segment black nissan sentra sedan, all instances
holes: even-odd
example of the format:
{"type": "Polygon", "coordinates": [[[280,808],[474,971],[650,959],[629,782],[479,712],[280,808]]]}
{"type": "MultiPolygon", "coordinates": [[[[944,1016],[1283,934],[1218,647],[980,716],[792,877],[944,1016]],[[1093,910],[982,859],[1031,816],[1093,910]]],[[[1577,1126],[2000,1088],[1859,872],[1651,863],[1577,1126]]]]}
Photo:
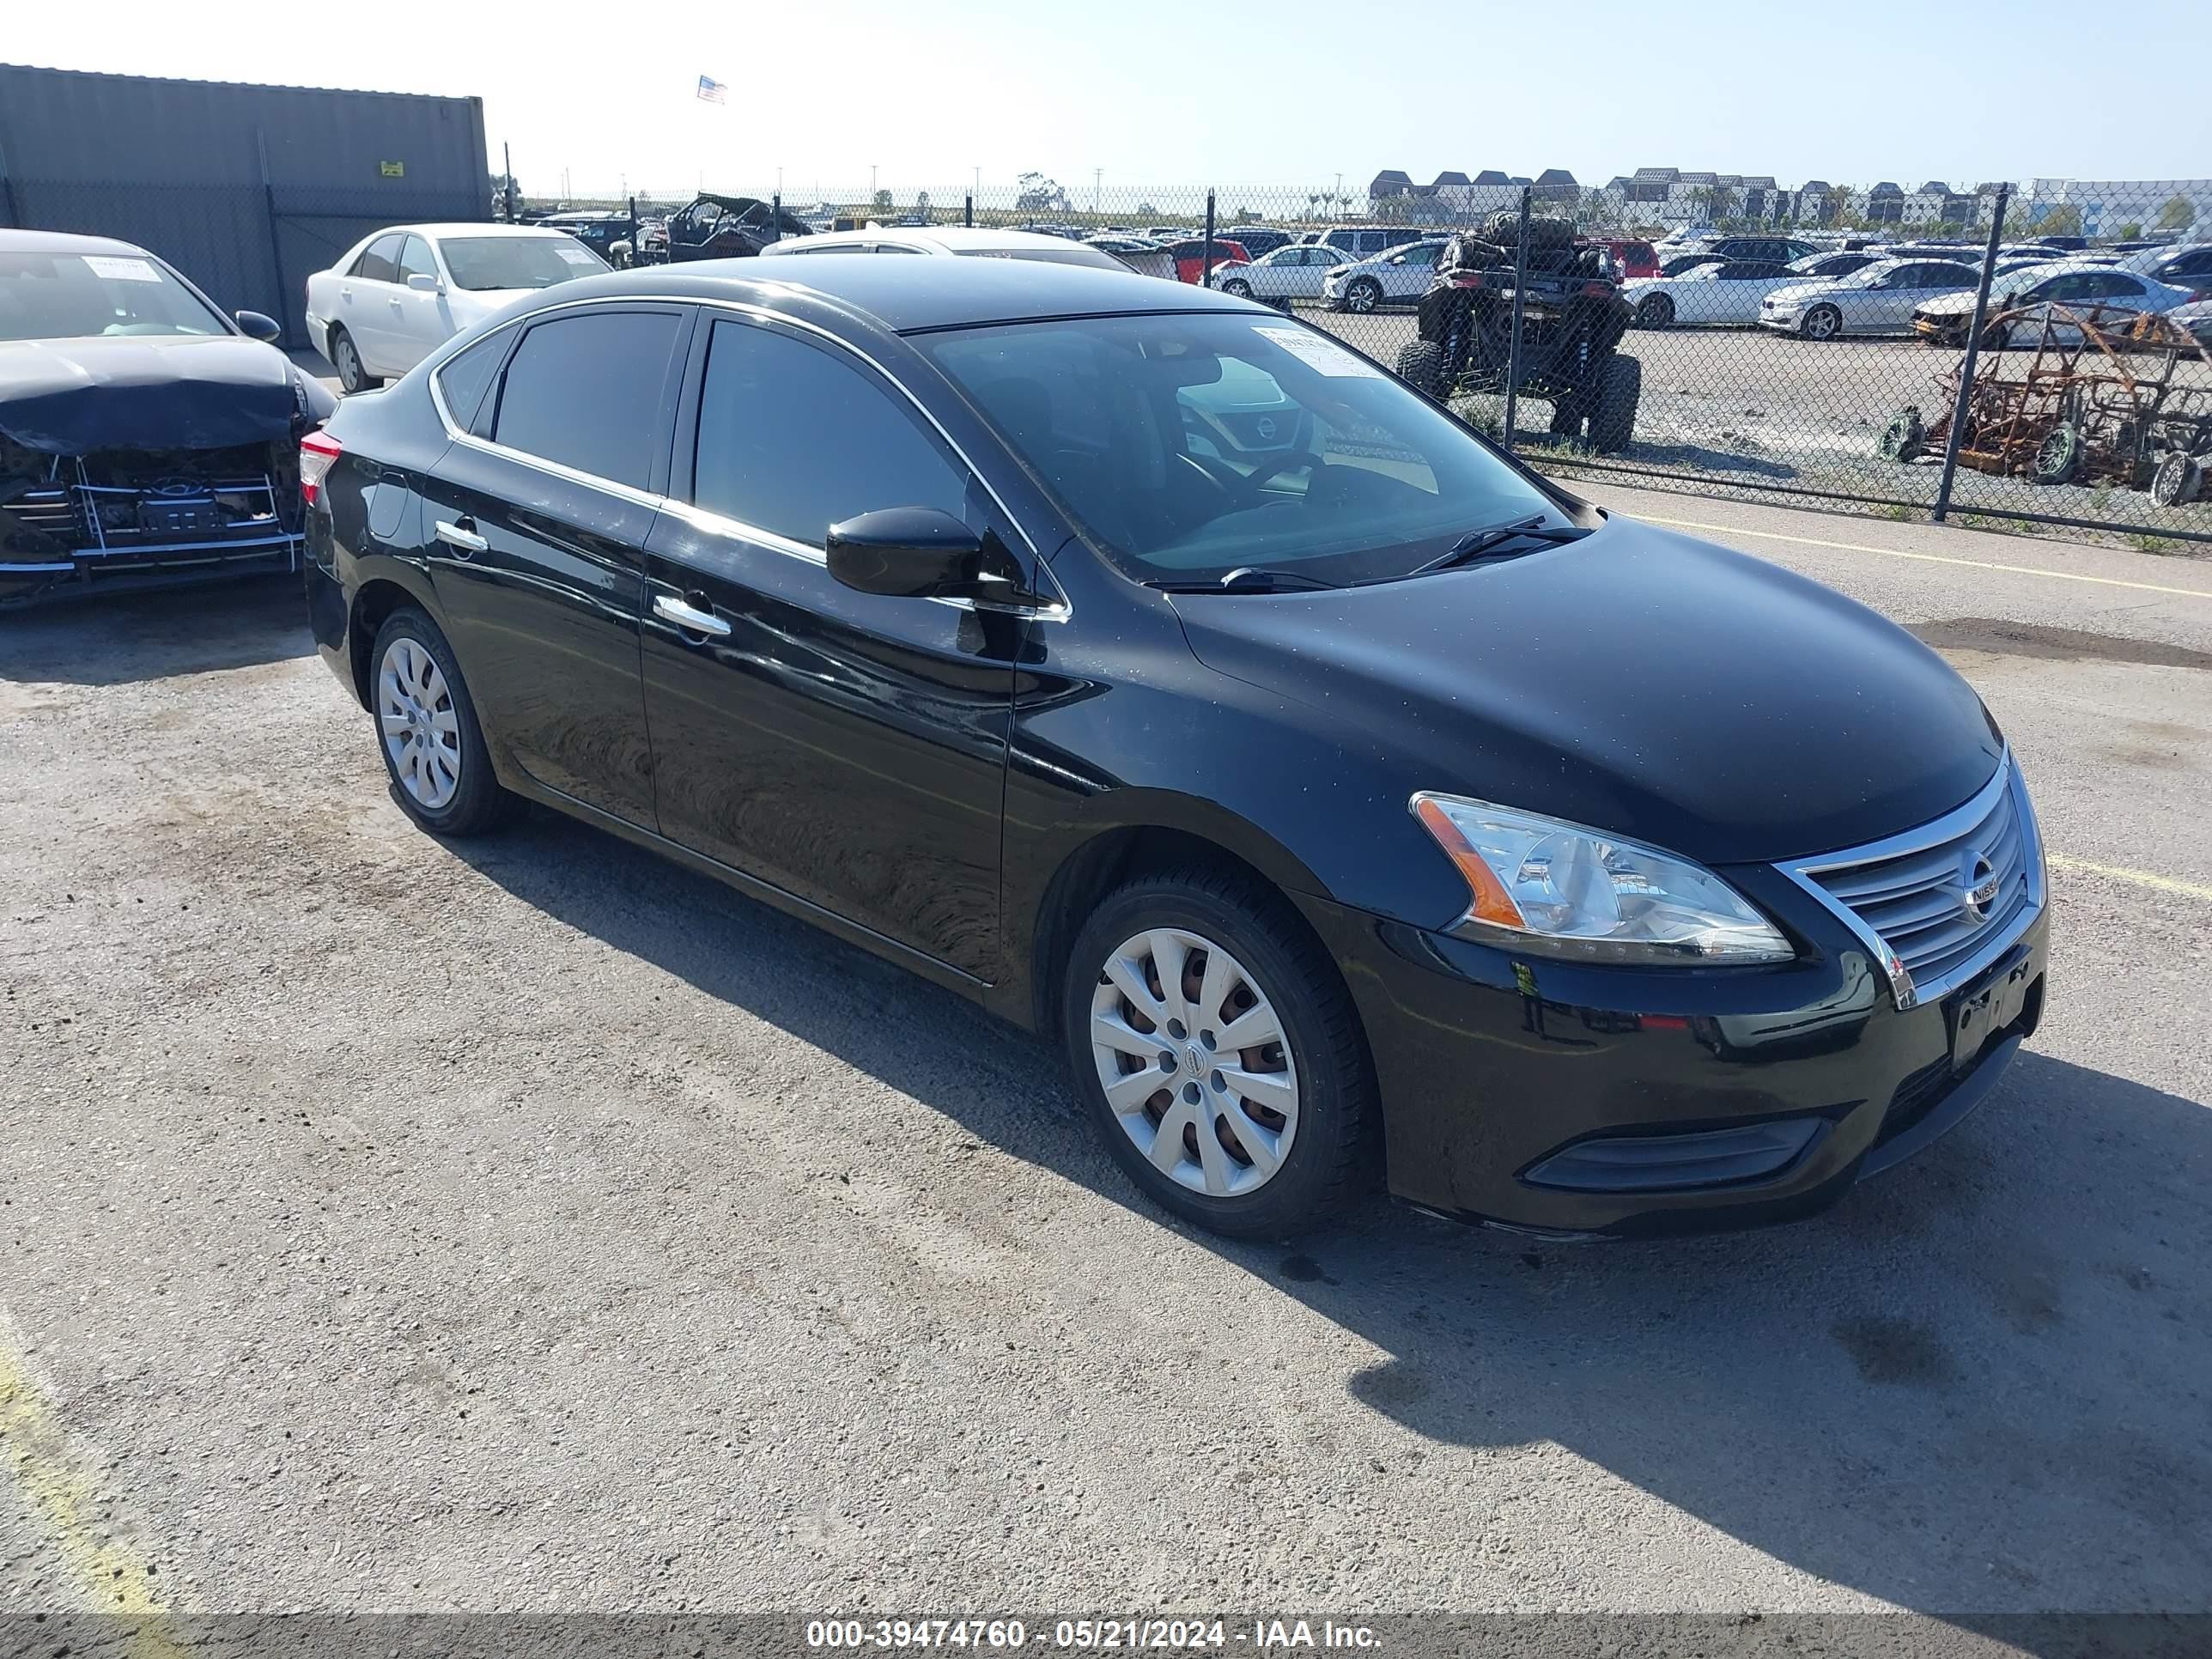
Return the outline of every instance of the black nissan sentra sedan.
{"type": "Polygon", "coordinates": [[[2045,869],[2031,803],[1996,721],[1933,652],[1857,603],[1769,563],[1601,511],[1503,456],[1437,405],[1295,319],[1203,289],[1033,262],[831,256],[624,273],[570,283],[459,337],[386,392],[351,398],[302,447],[313,629],[337,676],[371,714],[399,805],[434,835],[474,835],[526,797],[659,850],[1057,1038],[1106,1146],[1160,1205],[1222,1233],[1277,1236],[1319,1221],[1377,1182],[1422,1209],[1548,1235],[1633,1234],[1802,1216],[1936,1139],[1984,1097],[2041,1015],[2046,955],[2045,869]]]}

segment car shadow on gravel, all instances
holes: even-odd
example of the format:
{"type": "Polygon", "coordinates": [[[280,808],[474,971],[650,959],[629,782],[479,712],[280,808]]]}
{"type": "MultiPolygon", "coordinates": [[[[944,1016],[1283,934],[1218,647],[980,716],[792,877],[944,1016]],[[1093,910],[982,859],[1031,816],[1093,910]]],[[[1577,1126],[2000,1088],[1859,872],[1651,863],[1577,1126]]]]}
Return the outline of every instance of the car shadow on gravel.
{"type": "MultiPolygon", "coordinates": [[[[1345,1333],[1345,1395],[1307,1402],[1308,1425],[1336,1443],[1376,1444],[1356,1426],[1370,1413],[1418,1436],[1416,1458],[1477,1447],[1517,1458],[1583,1458],[1680,1510],[1689,1536],[1711,1527],[1818,1578],[1971,1626],[1974,1613],[2051,1609],[2205,1609],[2212,1596],[2201,1569],[2212,1515],[2212,1217],[2201,1195],[2212,1161],[2212,1112],[2195,1102],[2029,1051],[1978,1114],[1923,1157],[1859,1188],[1827,1215],[1783,1229],[1663,1242],[1563,1246],[1455,1226],[1378,1202],[1319,1237],[1273,1246],[1224,1243],[1178,1226],[1145,1202],[1091,1137],[1052,1048],[945,992],[645,851],[534,809],[506,835],[452,850],[513,896],[815,1046],[943,1115],[979,1141],[1040,1165],[1207,1249],[1345,1333]]],[[[1509,1502],[1491,1528],[1501,1550],[1542,1550],[1542,1539],[1516,1534],[1509,1502]]],[[[1536,1462],[1509,1480],[1576,1478],[1536,1462]]],[[[2032,1626],[2004,1628],[2029,1652],[2043,1645],[2032,1626]]]]}
{"type": "Polygon", "coordinates": [[[0,681],[109,685],[264,665],[307,655],[314,650],[298,575],[283,573],[177,588],[125,593],[95,593],[0,613],[0,681]]]}

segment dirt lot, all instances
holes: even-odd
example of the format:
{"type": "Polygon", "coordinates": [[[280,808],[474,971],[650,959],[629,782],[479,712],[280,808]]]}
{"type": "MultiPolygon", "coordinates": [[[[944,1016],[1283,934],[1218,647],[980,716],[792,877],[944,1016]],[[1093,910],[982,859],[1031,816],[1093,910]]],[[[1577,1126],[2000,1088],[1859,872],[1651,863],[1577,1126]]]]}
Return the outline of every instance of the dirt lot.
{"type": "Polygon", "coordinates": [[[1909,1610],[1953,1617],[2036,1609],[2212,1611],[2212,579],[2203,564],[1662,498],[1639,503],[1834,582],[1926,630],[1980,686],[2025,759],[2057,863],[2057,975],[2045,1030],[1991,1103],[1931,1152],[1795,1229],[1681,1243],[1562,1249],[1450,1227],[1381,1205],[1297,1252],[1205,1240],[1144,1206],[1072,1113],[1048,1053],[956,1000],[627,846],[544,815],[489,842],[447,847],[415,831],[387,798],[365,720],[312,654],[289,584],[0,618],[0,1615],[101,1605],[124,1585],[148,1607],[1145,1611],[1154,1607],[1909,1610]]]}

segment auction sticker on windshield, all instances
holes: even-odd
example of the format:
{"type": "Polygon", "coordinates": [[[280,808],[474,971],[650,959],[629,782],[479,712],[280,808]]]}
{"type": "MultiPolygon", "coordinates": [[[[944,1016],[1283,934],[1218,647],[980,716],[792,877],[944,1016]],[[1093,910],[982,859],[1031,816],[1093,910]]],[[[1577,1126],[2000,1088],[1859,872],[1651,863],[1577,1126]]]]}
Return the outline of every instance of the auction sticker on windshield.
{"type": "Polygon", "coordinates": [[[582,266],[596,266],[599,262],[594,254],[581,246],[571,247],[558,247],[556,251],[559,257],[569,264],[582,266]]]}
{"type": "Polygon", "coordinates": [[[1253,331],[1293,355],[1325,376],[1346,378],[1383,378],[1383,371],[1318,334],[1297,327],[1256,325],[1253,331]]]}
{"type": "Polygon", "coordinates": [[[94,275],[102,278],[158,283],[163,279],[149,261],[141,258],[86,255],[80,257],[94,275]]]}

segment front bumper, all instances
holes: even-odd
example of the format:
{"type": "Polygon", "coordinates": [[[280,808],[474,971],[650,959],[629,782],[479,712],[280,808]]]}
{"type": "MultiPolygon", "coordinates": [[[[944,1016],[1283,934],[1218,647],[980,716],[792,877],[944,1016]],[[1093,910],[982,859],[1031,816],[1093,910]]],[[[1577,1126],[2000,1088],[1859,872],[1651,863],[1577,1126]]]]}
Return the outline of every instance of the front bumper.
{"type": "Polygon", "coordinates": [[[2040,908],[1992,969],[1948,997],[1903,1011],[1856,937],[1775,870],[1755,867],[1723,872],[1813,948],[1804,959],[1775,969],[1623,969],[1530,957],[1308,898],[1301,906],[1341,963],[1366,1028],[1381,1091],[1390,1190],[1402,1200],[1456,1218],[1553,1236],[1631,1236],[1714,1230],[1797,1218],[1833,1204],[1855,1182],[1925,1147],[1984,1097],[2041,1017],[2049,912],[2040,908]],[[1971,1037],[1954,1036],[1963,1006],[1971,1037]]]}

